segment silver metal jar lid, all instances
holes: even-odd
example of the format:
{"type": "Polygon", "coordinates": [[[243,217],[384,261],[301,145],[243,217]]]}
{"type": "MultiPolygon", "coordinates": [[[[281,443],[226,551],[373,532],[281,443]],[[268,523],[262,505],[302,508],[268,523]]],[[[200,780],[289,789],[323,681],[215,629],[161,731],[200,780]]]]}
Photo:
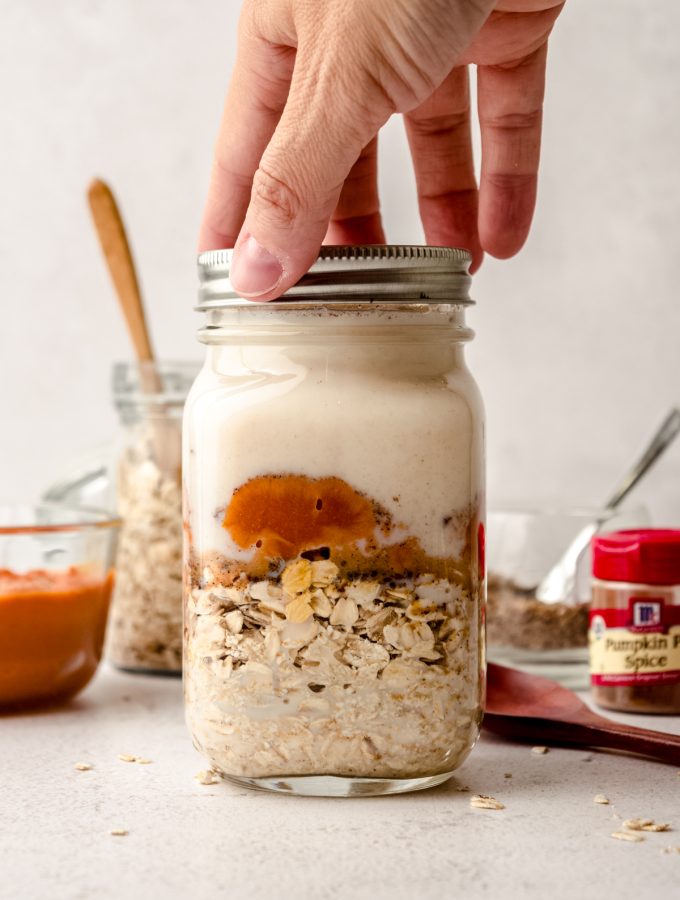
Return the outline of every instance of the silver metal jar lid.
{"type": "MultiPolygon", "coordinates": [[[[274,303],[301,303],[345,304],[349,302],[418,301],[446,304],[468,305],[473,302],[468,295],[471,279],[468,271],[471,260],[469,252],[463,249],[418,245],[371,245],[355,246],[327,245],[321,247],[318,258],[307,273],[274,303]]],[[[199,292],[198,310],[251,305],[253,301],[245,300],[235,293],[229,279],[232,249],[206,251],[198,256],[199,292]]]]}

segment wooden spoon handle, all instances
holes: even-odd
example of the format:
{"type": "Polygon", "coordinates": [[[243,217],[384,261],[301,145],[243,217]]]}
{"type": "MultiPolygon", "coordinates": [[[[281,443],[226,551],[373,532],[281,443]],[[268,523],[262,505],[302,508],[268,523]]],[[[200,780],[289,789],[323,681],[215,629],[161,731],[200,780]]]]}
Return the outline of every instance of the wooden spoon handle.
{"type": "Polygon", "coordinates": [[[153,352],[145,317],[142,299],[135,268],[120,211],[112,192],[108,185],[101,180],[95,178],[88,189],[88,198],[91,211],[104,256],[115,288],[138,359],[144,361],[153,361],[153,352]]]}
{"type": "Polygon", "coordinates": [[[585,733],[592,736],[593,745],[597,740],[599,746],[636,753],[665,761],[675,765],[680,765],[680,735],[669,734],[611,721],[597,716],[598,721],[577,726],[583,729],[585,733]]]}
{"type": "Polygon", "coordinates": [[[635,753],[675,765],[680,767],[680,736],[663,733],[607,721],[607,724],[581,724],[529,717],[521,717],[492,714],[485,714],[484,726],[488,731],[516,740],[581,747],[598,747],[635,753]]]}

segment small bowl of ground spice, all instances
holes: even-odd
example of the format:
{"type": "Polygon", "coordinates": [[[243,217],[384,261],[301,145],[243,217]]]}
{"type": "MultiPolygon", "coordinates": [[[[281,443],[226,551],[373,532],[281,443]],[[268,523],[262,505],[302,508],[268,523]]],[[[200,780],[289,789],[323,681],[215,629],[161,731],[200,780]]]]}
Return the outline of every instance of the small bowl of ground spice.
{"type": "Polygon", "coordinates": [[[591,586],[590,547],[586,548],[577,563],[572,594],[547,602],[537,597],[537,589],[547,574],[582,530],[593,522],[600,522],[600,531],[607,532],[624,527],[638,527],[648,524],[649,516],[643,506],[633,506],[614,512],[597,509],[536,506],[491,508],[487,522],[487,542],[488,578],[486,619],[489,660],[555,679],[573,689],[587,689],[589,683],[588,666],[588,626],[591,586]]]}
{"type": "Polygon", "coordinates": [[[101,658],[110,596],[113,583],[113,568],[119,519],[104,511],[45,504],[38,506],[0,506],[0,712],[65,702],[81,690],[92,678],[101,658]]]}

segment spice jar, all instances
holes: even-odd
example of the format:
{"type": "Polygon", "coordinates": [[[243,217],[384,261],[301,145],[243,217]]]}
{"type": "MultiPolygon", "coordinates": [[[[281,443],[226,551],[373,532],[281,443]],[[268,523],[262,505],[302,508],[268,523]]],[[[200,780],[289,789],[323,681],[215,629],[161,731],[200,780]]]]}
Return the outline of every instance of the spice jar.
{"type": "Polygon", "coordinates": [[[591,680],[594,701],[600,706],[621,711],[656,713],[680,713],[680,530],[647,529],[639,531],[622,531],[594,537],[593,542],[593,588],[589,635],[591,680]]]}
{"type": "Polygon", "coordinates": [[[185,397],[198,368],[194,363],[121,364],[114,368],[113,387],[115,404],[120,417],[122,431],[113,473],[118,510],[123,520],[116,563],[116,580],[112,599],[106,646],[107,658],[117,666],[129,670],[180,674],[182,658],[182,587],[181,438],[181,418],[185,397]]]}
{"type": "Polygon", "coordinates": [[[194,742],[221,776],[262,788],[304,794],[337,795],[388,793],[426,787],[446,780],[467,755],[478,736],[483,702],[483,414],[478,389],[464,362],[463,345],[473,336],[463,320],[469,300],[468,253],[456,249],[400,246],[327,247],[307,274],[278,301],[257,304],[237,297],[228,280],[231,251],[212,251],[199,256],[200,306],[208,320],[199,337],[208,346],[206,363],[187,400],[184,429],[185,526],[187,537],[185,587],[185,701],[194,742]]]}

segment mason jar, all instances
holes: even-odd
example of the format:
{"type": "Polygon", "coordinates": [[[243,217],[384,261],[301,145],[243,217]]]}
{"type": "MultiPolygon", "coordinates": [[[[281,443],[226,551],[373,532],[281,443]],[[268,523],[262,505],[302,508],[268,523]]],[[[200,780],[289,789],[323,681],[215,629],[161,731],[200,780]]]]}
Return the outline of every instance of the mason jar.
{"type": "Polygon", "coordinates": [[[210,251],[199,256],[200,308],[208,319],[198,335],[207,346],[206,363],[190,391],[184,418],[185,611],[184,681],[187,719],[195,744],[219,776],[252,786],[300,794],[338,795],[391,793],[426,787],[446,780],[469,753],[478,736],[484,697],[484,443],[482,403],[464,359],[464,345],[473,335],[465,323],[470,255],[458,249],[415,246],[326,247],[308,273],[279,300],[262,304],[238,298],[229,283],[230,250],[210,251]]]}
{"type": "Polygon", "coordinates": [[[110,475],[117,508],[122,520],[116,563],[116,576],[107,631],[106,656],[117,667],[132,671],[180,674],[182,665],[182,542],[181,479],[181,418],[185,398],[198,369],[194,363],[152,363],[116,364],[113,377],[114,402],[120,418],[121,430],[110,475]]]}

